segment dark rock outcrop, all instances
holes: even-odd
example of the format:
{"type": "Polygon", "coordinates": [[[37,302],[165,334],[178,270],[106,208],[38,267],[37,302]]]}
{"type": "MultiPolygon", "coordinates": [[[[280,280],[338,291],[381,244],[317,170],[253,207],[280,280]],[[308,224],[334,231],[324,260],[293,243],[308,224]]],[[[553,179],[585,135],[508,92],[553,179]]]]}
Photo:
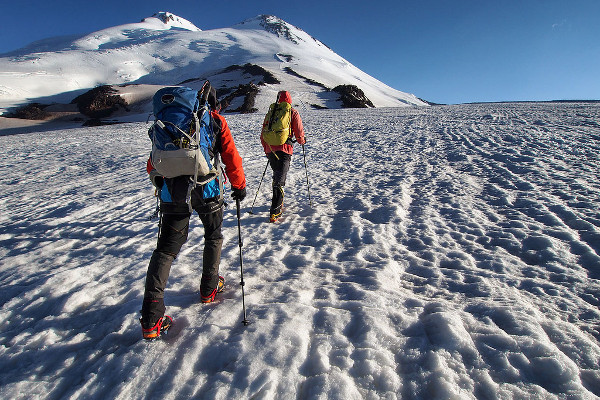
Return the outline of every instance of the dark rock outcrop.
{"type": "Polygon", "coordinates": [[[286,22],[275,16],[269,15],[260,15],[260,24],[266,31],[274,34],[278,36],[286,39],[298,45],[298,40],[302,40],[297,35],[293,34],[290,28],[286,22]]]}
{"type": "Polygon", "coordinates": [[[31,103],[18,108],[14,111],[7,114],[6,117],[11,118],[17,118],[31,120],[44,120],[48,118],[51,114],[43,110],[48,106],[38,103],[31,103]]]}
{"type": "Polygon", "coordinates": [[[323,84],[319,82],[309,78],[303,76],[295,71],[291,68],[286,66],[283,70],[287,73],[291,75],[302,79],[307,83],[321,88],[327,90],[331,90],[323,84]]]}
{"type": "Polygon", "coordinates": [[[128,110],[128,104],[122,97],[117,94],[117,91],[110,86],[105,85],[97,87],[75,98],[70,104],[76,104],[81,113],[91,118],[105,118],[109,116],[119,109],[123,109],[128,110]]]}
{"type": "Polygon", "coordinates": [[[279,84],[280,82],[273,74],[262,67],[254,64],[247,63],[241,66],[239,65],[232,65],[224,69],[224,72],[229,72],[239,70],[250,75],[254,76],[258,76],[262,77],[262,81],[258,84],[264,83],[271,84],[279,84]]]}
{"type": "Polygon", "coordinates": [[[244,98],[243,104],[239,107],[237,109],[227,110],[227,112],[252,113],[259,111],[254,107],[256,95],[257,95],[259,91],[259,87],[252,83],[247,84],[243,84],[239,85],[237,89],[222,100],[221,101],[221,106],[223,110],[227,109],[231,102],[237,97],[243,96],[244,98]]]}
{"type": "Polygon", "coordinates": [[[371,101],[367,98],[362,90],[355,85],[339,85],[332,89],[336,93],[340,94],[340,99],[342,102],[342,108],[373,108],[375,107],[371,101]]]}

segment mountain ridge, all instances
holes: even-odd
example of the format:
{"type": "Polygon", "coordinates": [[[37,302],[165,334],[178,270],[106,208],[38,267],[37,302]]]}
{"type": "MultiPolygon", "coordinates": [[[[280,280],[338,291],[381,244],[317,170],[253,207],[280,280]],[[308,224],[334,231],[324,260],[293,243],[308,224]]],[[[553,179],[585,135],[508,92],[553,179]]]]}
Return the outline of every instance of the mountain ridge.
{"type": "MultiPolygon", "coordinates": [[[[107,28],[84,35],[64,36],[36,42],[7,54],[0,55],[0,79],[0,110],[6,112],[35,102],[44,106],[69,103],[76,97],[96,87],[109,86],[131,98],[135,105],[120,114],[134,113],[148,114],[148,86],[165,86],[178,85],[182,82],[201,85],[201,81],[208,78],[222,95],[229,95],[244,85],[258,85],[253,111],[265,109],[272,102],[278,90],[290,90],[297,105],[315,108],[343,108],[348,106],[333,88],[350,86],[354,92],[362,93],[367,100],[359,106],[390,107],[423,106],[427,104],[415,96],[392,88],[362,71],[305,31],[273,15],[259,15],[227,28],[204,30],[185,19],[168,12],[160,12],[139,22],[107,28]],[[235,71],[232,66],[256,65],[273,75],[278,83],[266,81],[242,69],[235,71]]],[[[247,98],[231,98],[231,110],[237,110],[247,98]]]]}

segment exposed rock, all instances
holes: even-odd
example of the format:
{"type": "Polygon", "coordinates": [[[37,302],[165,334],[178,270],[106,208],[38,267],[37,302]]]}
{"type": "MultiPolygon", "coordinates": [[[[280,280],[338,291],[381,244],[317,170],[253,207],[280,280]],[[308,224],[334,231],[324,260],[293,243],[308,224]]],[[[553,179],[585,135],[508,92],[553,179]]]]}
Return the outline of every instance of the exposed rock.
{"type": "Polygon", "coordinates": [[[335,92],[340,94],[340,99],[342,102],[342,108],[374,108],[373,103],[367,98],[362,90],[355,85],[338,85],[332,90],[335,92]]]}
{"type": "Polygon", "coordinates": [[[283,61],[290,62],[292,61],[294,57],[291,55],[287,54],[277,53],[276,56],[280,58],[283,61]]]}
{"type": "Polygon", "coordinates": [[[15,118],[31,120],[43,120],[48,118],[51,114],[43,110],[48,106],[38,103],[32,103],[16,109],[14,112],[9,113],[6,117],[11,118],[15,118]]]}
{"type": "Polygon", "coordinates": [[[273,74],[262,67],[254,64],[247,63],[242,66],[238,65],[232,65],[224,69],[224,72],[229,72],[239,70],[250,75],[257,76],[261,76],[264,80],[260,83],[275,84],[279,84],[280,82],[273,74]]]}
{"type": "Polygon", "coordinates": [[[254,107],[256,95],[257,95],[259,91],[259,87],[252,83],[247,84],[243,84],[239,85],[237,89],[221,101],[221,109],[224,111],[235,98],[238,97],[244,96],[244,100],[243,104],[239,108],[231,110],[227,110],[227,112],[252,113],[259,111],[254,107]]]}
{"type": "Polygon", "coordinates": [[[293,76],[295,76],[304,80],[305,82],[315,86],[319,87],[328,91],[331,90],[323,84],[319,82],[309,78],[303,76],[298,73],[291,68],[289,67],[285,67],[284,70],[287,73],[293,76]]]}
{"type": "Polygon", "coordinates": [[[443,105],[445,104],[431,102],[423,99],[421,98],[417,98],[420,100],[429,105],[434,106],[439,105],[443,105]]]}
{"type": "Polygon", "coordinates": [[[170,22],[174,22],[175,20],[174,15],[164,12],[161,12],[153,14],[153,18],[154,17],[161,20],[164,24],[168,24],[170,22]]]}
{"type": "Polygon", "coordinates": [[[71,103],[76,104],[81,113],[91,118],[106,118],[119,109],[124,109],[128,111],[128,104],[122,97],[117,94],[117,91],[110,86],[105,85],[97,87],[75,98],[71,103]]]}
{"type": "Polygon", "coordinates": [[[260,15],[261,20],[260,25],[268,32],[272,33],[278,36],[278,37],[282,37],[298,45],[298,40],[302,40],[296,35],[291,32],[290,28],[286,22],[279,18],[275,16],[269,15],[260,15]]]}
{"type": "Polygon", "coordinates": [[[260,66],[248,63],[243,65],[232,65],[211,76],[199,78],[193,78],[180,82],[179,85],[185,85],[192,82],[205,81],[206,79],[211,80],[221,81],[220,75],[236,71],[240,71],[242,75],[242,81],[247,83],[241,83],[236,86],[231,87],[227,86],[219,87],[215,87],[218,100],[220,98],[221,111],[225,111],[236,97],[244,97],[244,101],[242,106],[233,110],[227,110],[227,112],[232,112],[249,113],[258,111],[254,107],[256,95],[259,93],[259,86],[267,84],[279,84],[280,82],[271,72],[260,66]],[[250,75],[249,79],[246,75],[250,75]]]}

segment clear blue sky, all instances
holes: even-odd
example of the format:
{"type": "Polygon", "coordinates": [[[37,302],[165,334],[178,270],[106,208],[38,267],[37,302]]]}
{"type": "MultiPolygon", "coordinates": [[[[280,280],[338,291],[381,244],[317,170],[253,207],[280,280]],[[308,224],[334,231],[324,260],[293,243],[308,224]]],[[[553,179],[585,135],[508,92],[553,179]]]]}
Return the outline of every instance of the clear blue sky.
{"type": "Polygon", "coordinates": [[[423,99],[440,103],[457,103],[485,101],[577,99],[600,99],[600,0],[508,0],[504,1],[454,0],[312,1],[226,0],[210,3],[204,1],[112,0],[95,1],[75,0],[0,0],[4,16],[0,29],[0,53],[16,49],[36,40],[55,36],[86,33],[113,26],[138,21],[159,11],[168,11],[187,19],[202,29],[227,27],[260,14],[275,15],[301,28],[326,44],[337,53],[364,71],[398,90],[412,93],[423,99]]]}

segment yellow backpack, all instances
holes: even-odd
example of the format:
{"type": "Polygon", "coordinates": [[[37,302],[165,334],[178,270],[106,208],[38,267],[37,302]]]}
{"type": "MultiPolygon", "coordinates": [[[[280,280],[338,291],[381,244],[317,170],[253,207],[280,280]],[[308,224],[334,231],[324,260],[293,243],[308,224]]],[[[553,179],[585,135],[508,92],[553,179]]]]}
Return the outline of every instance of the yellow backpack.
{"type": "Polygon", "coordinates": [[[271,104],[263,122],[262,137],[265,142],[270,145],[281,145],[285,143],[290,139],[291,133],[292,105],[286,102],[280,102],[271,104]]]}

